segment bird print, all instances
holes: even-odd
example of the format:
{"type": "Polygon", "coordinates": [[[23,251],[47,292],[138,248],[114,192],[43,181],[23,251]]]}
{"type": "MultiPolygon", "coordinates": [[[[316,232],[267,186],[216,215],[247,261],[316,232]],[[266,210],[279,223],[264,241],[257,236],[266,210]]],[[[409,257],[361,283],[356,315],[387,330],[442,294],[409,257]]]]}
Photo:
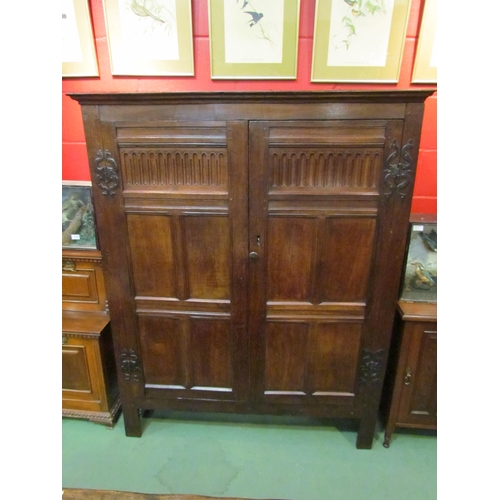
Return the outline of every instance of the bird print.
{"type": "Polygon", "coordinates": [[[252,27],[256,24],[263,18],[263,14],[261,13],[250,11],[245,11],[245,13],[250,15],[252,18],[249,22],[249,26],[252,27]]]}
{"type": "Polygon", "coordinates": [[[132,12],[138,16],[143,17],[149,17],[153,19],[162,23],[166,22],[165,21],[159,17],[155,15],[149,10],[145,7],[145,1],[144,4],[139,4],[137,0],[132,0],[131,4],[131,8],[132,12]]]}

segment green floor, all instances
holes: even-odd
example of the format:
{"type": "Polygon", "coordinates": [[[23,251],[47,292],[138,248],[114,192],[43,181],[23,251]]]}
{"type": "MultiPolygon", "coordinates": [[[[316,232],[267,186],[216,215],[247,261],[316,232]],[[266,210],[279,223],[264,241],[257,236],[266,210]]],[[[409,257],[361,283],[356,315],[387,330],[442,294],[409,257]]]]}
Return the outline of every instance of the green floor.
{"type": "Polygon", "coordinates": [[[424,500],[437,498],[437,440],[435,432],[401,430],[394,433],[390,449],[382,447],[383,433],[378,429],[372,450],[355,449],[356,428],[349,422],[287,417],[253,417],[229,415],[166,413],[156,413],[143,420],[143,434],[141,438],[129,438],[125,436],[122,416],[112,430],[100,425],[82,420],[62,419],[62,471],[63,487],[130,491],[146,493],[167,493],[301,500],[365,499],[424,500]]]}

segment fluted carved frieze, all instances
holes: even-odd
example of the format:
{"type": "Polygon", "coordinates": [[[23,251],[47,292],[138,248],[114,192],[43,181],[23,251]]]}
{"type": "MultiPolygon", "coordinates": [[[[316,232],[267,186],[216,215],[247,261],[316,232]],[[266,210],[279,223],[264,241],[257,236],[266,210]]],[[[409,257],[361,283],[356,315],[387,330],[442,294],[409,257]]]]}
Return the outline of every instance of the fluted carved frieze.
{"type": "Polygon", "coordinates": [[[134,186],[167,187],[200,187],[222,189],[227,188],[227,160],[225,151],[219,149],[211,150],[187,150],[169,149],[123,148],[121,152],[121,163],[123,168],[125,187],[133,188],[134,186]]]}
{"type": "Polygon", "coordinates": [[[382,162],[380,149],[356,151],[351,150],[327,151],[323,152],[313,151],[291,151],[287,149],[274,149],[272,155],[272,188],[306,188],[311,187],[337,189],[362,189],[374,192],[378,190],[378,180],[382,162]]]}

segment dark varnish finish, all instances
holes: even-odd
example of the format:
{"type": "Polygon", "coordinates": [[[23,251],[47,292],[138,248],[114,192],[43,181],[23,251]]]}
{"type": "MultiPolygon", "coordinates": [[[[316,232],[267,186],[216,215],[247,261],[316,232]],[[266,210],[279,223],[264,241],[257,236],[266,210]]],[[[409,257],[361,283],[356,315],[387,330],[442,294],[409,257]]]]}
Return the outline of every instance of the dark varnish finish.
{"type": "Polygon", "coordinates": [[[141,436],[140,410],[165,408],[189,410],[294,414],[350,418],[359,421],[357,448],[371,448],[391,334],[415,174],[424,101],[431,91],[383,91],[379,92],[114,94],[72,94],[82,107],[95,202],[127,435],[141,436]]]}

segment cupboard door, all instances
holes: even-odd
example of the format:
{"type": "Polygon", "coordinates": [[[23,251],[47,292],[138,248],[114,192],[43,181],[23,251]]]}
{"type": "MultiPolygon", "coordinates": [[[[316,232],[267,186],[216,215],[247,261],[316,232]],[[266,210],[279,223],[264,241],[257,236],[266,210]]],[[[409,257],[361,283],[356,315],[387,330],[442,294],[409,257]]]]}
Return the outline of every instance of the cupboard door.
{"type": "Polygon", "coordinates": [[[386,200],[381,195],[384,164],[390,141],[402,135],[401,122],[366,121],[362,124],[352,121],[290,121],[286,122],[250,122],[250,208],[249,249],[251,253],[250,280],[249,334],[251,338],[252,379],[255,383],[253,399],[265,403],[317,405],[318,400],[325,404],[355,406],[358,389],[359,364],[364,348],[372,343],[376,329],[368,311],[373,307],[373,296],[382,293],[381,276],[373,272],[377,239],[388,237],[390,229],[383,221],[388,212],[386,200]]]}
{"type": "Polygon", "coordinates": [[[406,322],[405,327],[405,334],[409,339],[409,346],[406,355],[406,364],[403,384],[401,394],[401,400],[398,413],[398,423],[413,424],[434,428],[437,424],[437,330],[436,323],[428,322],[406,322]]]}
{"type": "Polygon", "coordinates": [[[122,296],[119,302],[131,304],[132,314],[125,313],[123,331],[127,333],[120,341],[124,376],[141,387],[143,396],[153,398],[240,400],[246,398],[247,384],[246,292],[247,248],[247,128],[240,123],[200,122],[165,122],[148,125],[121,124],[115,128],[108,127],[109,144],[117,143],[122,189],[117,191],[115,203],[122,203],[124,217],[119,221],[113,236],[119,240],[126,234],[119,258],[126,261],[130,276],[118,278],[122,296]]]}

